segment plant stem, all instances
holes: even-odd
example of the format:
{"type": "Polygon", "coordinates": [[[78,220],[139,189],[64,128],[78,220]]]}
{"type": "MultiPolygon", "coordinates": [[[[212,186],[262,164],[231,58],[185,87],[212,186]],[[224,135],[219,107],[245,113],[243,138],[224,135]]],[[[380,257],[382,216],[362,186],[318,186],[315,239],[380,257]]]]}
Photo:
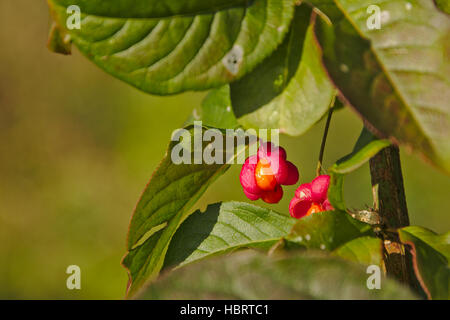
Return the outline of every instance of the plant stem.
{"type": "MultiPolygon", "coordinates": [[[[384,230],[395,230],[409,225],[409,220],[403,181],[399,150],[397,146],[391,146],[382,150],[370,160],[370,168],[375,210],[379,213],[384,230]]],[[[383,253],[384,263],[386,274],[409,286],[415,291],[422,295],[423,292],[414,274],[411,254],[400,241],[396,232],[388,232],[383,235],[384,244],[383,253]]]]}
{"type": "Polygon", "coordinates": [[[333,101],[329,110],[323,135],[322,140],[319,156],[318,163],[316,171],[316,176],[317,176],[321,175],[323,158],[327,138],[332,116],[334,107],[334,98],[333,101]]]}
{"type": "Polygon", "coordinates": [[[375,202],[375,208],[382,216],[383,221],[386,227],[394,229],[404,227],[409,225],[409,221],[401,167],[399,151],[398,147],[394,146],[390,146],[382,150],[370,160],[371,177],[375,202]]]}

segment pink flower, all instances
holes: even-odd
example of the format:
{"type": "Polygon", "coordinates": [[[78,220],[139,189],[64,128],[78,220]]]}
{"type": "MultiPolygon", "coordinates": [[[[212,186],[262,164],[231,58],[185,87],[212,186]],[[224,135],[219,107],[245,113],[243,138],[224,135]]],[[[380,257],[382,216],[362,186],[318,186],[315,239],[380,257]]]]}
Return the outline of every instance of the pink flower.
{"type": "Polygon", "coordinates": [[[330,182],[330,176],[326,175],[321,175],[316,178],[310,183],[306,183],[299,186],[296,191],[294,197],[291,201],[289,207],[289,211],[292,217],[299,219],[303,217],[317,212],[334,210],[328,199],[327,195],[330,182]]]}
{"type": "Polygon", "coordinates": [[[281,199],[283,195],[283,191],[281,185],[292,185],[298,182],[299,177],[299,173],[296,166],[290,162],[286,160],[286,151],[281,147],[276,146],[272,143],[262,143],[259,148],[257,154],[246,159],[240,174],[240,181],[246,196],[252,201],[260,199],[268,203],[278,203],[281,199]]]}

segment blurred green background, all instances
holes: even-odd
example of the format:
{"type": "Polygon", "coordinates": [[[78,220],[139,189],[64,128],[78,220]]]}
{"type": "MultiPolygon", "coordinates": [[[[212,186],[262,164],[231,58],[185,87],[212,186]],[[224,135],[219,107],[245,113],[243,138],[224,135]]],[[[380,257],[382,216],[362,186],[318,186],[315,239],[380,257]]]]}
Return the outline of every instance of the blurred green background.
{"type": "MultiPolygon", "coordinates": [[[[190,93],[169,97],[156,97],[145,94],[109,76],[75,51],[72,56],[55,55],[45,48],[50,21],[45,1],[17,0],[0,2],[0,284],[0,299],[52,299],[119,299],[123,298],[128,276],[119,263],[125,252],[125,242],[128,224],[134,207],[153,170],[163,156],[173,130],[181,126],[205,93],[190,93]],[[80,265],[82,274],[82,289],[71,291],[66,288],[66,267],[72,264],[80,265]]],[[[449,231],[448,199],[450,188],[450,178],[424,163],[418,157],[402,152],[402,160],[409,211],[412,224],[419,224],[440,232],[449,231]]],[[[325,156],[326,165],[330,165],[340,157],[351,151],[361,129],[360,119],[351,110],[342,110],[334,116],[325,156]]],[[[281,142],[288,151],[288,158],[300,168],[302,183],[313,178],[324,123],[322,122],[301,138],[282,137],[281,142]]],[[[245,201],[238,179],[240,167],[236,165],[209,189],[198,205],[203,207],[208,203],[231,199],[245,201]]],[[[371,204],[370,178],[367,165],[346,179],[345,196],[350,207],[362,207],[371,204]]],[[[288,203],[296,188],[285,188],[285,198],[275,209],[288,214],[288,203]]]]}

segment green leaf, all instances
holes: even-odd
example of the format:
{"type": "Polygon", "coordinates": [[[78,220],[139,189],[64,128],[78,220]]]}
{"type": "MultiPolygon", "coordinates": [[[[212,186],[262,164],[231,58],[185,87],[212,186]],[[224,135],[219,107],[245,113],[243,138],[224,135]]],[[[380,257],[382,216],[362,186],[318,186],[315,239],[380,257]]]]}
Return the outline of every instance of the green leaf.
{"type": "MultiPolygon", "coordinates": [[[[80,5],[82,16],[81,29],[67,30],[74,44],[91,60],[108,73],[148,93],[161,94],[173,94],[188,90],[202,90],[220,86],[239,78],[251,70],[274,50],[284,39],[293,16],[295,0],[279,0],[229,1],[219,0],[207,1],[172,1],[116,0],[117,7],[101,0],[77,0],[69,3],[80,5]]],[[[68,2],[59,0],[49,0],[52,15],[61,28],[65,28],[68,15],[66,10],[68,2]]]]}
{"type": "Polygon", "coordinates": [[[332,25],[322,20],[318,21],[316,30],[317,38],[323,49],[324,62],[334,82],[348,101],[367,121],[370,129],[380,137],[388,138],[407,147],[421,153],[435,164],[450,173],[450,74],[450,17],[438,10],[433,0],[393,0],[389,1],[375,0],[311,0],[310,2],[326,13],[331,20],[332,25]],[[379,6],[381,15],[381,29],[368,29],[368,21],[372,14],[367,13],[367,8],[372,5],[379,6]]]}
{"type": "Polygon", "coordinates": [[[410,226],[398,230],[401,242],[411,246],[411,252],[413,256],[415,273],[421,284],[424,290],[430,299],[439,299],[446,300],[450,299],[450,293],[449,289],[450,283],[450,232],[440,235],[421,227],[414,226],[410,226]]]}
{"type": "MultiPolygon", "coordinates": [[[[203,137],[199,127],[194,127],[184,131],[181,142],[174,141],[170,144],[167,154],[152,177],[136,207],[129,229],[127,245],[129,251],[122,264],[128,269],[130,276],[130,287],[127,295],[133,295],[146,281],[150,281],[157,277],[163,265],[165,255],[171,239],[180,225],[190,214],[190,209],[213,181],[231,166],[223,160],[224,164],[195,164],[176,164],[172,159],[172,153],[176,154],[188,151],[188,159],[192,159],[197,151],[194,140],[198,137],[203,137]],[[180,152],[181,146],[191,148],[180,152]]],[[[238,145],[233,156],[245,151],[245,146],[238,145]]],[[[209,142],[203,142],[201,153],[205,151],[209,142]]],[[[215,150],[221,152],[225,158],[224,150],[215,150]]],[[[225,140],[225,136],[220,136],[225,140]]]]}
{"type": "Polygon", "coordinates": [[[72,53],[71,52],[71,45],[67,38],[65,34],[61,32],[59,28],[56,24],[57,23],[52,23],[51,29],[50,30],[49,37],[47,45],[48,49],[53,52],[67,55],[72,53]]]}
{"type": "Polygon", "coordinates": [[[439,8],[445,12],[445,13],[450,14],[450,2],[447,0],[436,0],[436,4],[439,8]]]}
{"type": "Polygon", "coordinates": [[[353,171],[357,169],[367,162],[380,151],[391,144],[389,140],[383,139],[378,139],[364,127],[357,141],[353,150],[350,154],[339,160],[329,170],[335,173],[342,174],[346,174],[353,171]]]}
{"type": "Polygon", "coordinates": [[[226,129],[233,129],[238,127],[239,125],[234,114],[231,106],[229,85],[226,85],[219,88],[211,90],[202,102],[201,107],[193,109],[193,114],[187,122],[187,124],[191,124],[195,121],[202,121],[203,126],[226,129]]]}
{"type": "Polygon", "coordinates": [[[443,234],[439,235],[432,231],[422,227],[414,226],[409,226],[401,229],[401,233],[407,233],[421,240],[431,247],[436,251],[445,256],[446,259],[450,261],[450,232],[443,234]]]}
{"type": "Polygon", "coordinates": [[[330,184],[328,192],[328,198],[333,207],[338,210],[345,211],[346,211],[346,206],[345,204],[343,192],[344,176],[343,174],[338,174],[331,171],[330,172],[330,184]]]}
{"type": "Polygon", "coordinates": [[[198,211],[193,214],[180,226],[170,244],[164,265],[168,267],[180,267],[204,258],[226,253],[245,247],[268,249],[282,238],[288,235],[296,220],[268,209],[241,202],[227,202],[208,206],[205,212],[198,211]]]}
{"type": "Polygon", "coordinates": [[[382,254],[383,248],[382,240],[378,238],[365,236],[367,237],[364,237],[357,238],[346,243],[341,246],[333,251],[333,254],[345,259],[356,262],[366,265],[377,265],[381,267],[383,264],[383,258],[382,254]]]}
{"type": "Polygon", "coordinates": [[[354,239],[364,236],[374,236],[371,226],[355,219],[345,212],[339,211],[329,211],[312,214],[299,220],[294,226],[290,234],[285,239],[291,244],[298,246],[305,247],[309,249],[318,249],[331,251],[339,247],[345,243],[354,239]]]}
{"type": "Polygon", "coordinates": [[[162,278],[147,289],[138,298],[143,299],[237,299],[254,300],[277,299],[344,299],[417,299],[410,291],[393,280],[381,277],[381,290],[369,290],[367,286],[368,275],[365,267],[335,257],[331,257],[317,252],[308,252],[274,258],[250,252],[241,252],[230,256],[213,259],[209,259],[175,271],[162,278]]]}
{"type": "MultiPolygon", "coordinates": [[[[368,161],[380,151],[391,144],[389,140],[383,139],[378,139],[364,127],[351,153],[337,161],[328,171],[331,177],[330,185],[328,195],[330,202],[334,208],[345,211],[346,209],[343,193],[344,176],[349,173],[359,168],[368,161]]],[[[359,213],[364,213],[364,217],[360,216],[357,220],[368,222],[377,223],[377,216],[373,213],[367,211],[359,213]]]]}
{"type": "Polygon", "coordinates": [[[317,44],[314,40],[313,27],[309,23],[311,16],[311,8],[305,4],[297,7],[291,29],[281,46],[268,58],[254,70],[239,80],[231,84],[231,98],[234,110],[240,122],[244,127],[275,128],[288,135],[299,135],[305,132],[320,119],[328,110],[335,94],[335,90],[327,75],[321,60],[321,53],[317,44]]]}
{"type": "Polygon", "coordinates": [[[56,5],[67,8],[71,5],[78,5],[84,13],[91,15],[115,18],[155,18],[168,17],[178,15],[183,15],[196,14],[206,12],[212,12],[223,9],[246,5],[249,0],[210,0],[208,1],[196,0],[109,0],[106,5],[104,0],[50,0],[56,5]]]}

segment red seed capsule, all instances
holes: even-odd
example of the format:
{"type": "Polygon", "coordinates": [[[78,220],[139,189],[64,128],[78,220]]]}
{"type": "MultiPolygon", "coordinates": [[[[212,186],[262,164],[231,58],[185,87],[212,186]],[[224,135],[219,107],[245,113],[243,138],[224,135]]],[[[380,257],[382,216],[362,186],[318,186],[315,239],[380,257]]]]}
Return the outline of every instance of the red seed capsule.
{"type": "Polygon", "coordinates": [[[307,213],[306,216],[308,216],[312,214],[324,211],[322,206],[320,204],[314,203],[313,203],[307,213]]]}
{"type": "Polygon", "coordinates": [[[273,173],[269,162],[262,160],[259,160],[255,169],[255,177],[258,187],[265,191],[270,191],[274,190],[277,185],[277,181],[273,173]]]}
{"type": "Polygon", "coordinates": [[[272,204],[278,203],[282,198],[283,196],[283,191],[281,186],[280,185],[276,185],[275,189],[271,191],[264,191],[261,197],[262,200],[267,203],[272,204]]]}

